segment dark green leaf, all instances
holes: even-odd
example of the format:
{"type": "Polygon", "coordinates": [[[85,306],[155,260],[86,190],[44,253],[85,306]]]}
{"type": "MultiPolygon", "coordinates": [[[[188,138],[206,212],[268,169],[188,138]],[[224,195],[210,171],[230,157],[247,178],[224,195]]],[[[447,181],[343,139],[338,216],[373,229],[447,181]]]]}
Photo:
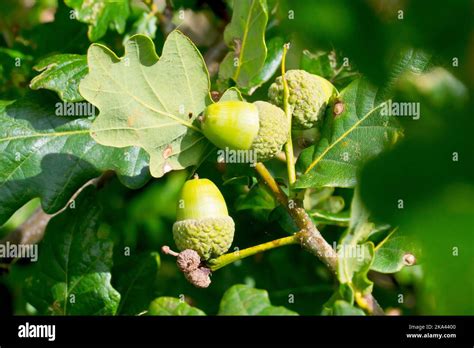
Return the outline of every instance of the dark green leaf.
{"type": "Polygon", "coordinates": [[[283,47],[285,43],[282,37],[275,37],[267,41],[267,55],[263,66],[260,70],[258,74],[251,80],[248,87],[242,87],[241,89],[245,94],[250,95],[258,88],[266,82],[270,80],[280,66],[282,60],[283,54],[283,47]]]}
{"type": "Polygon", "coordinates": [[[269,215],[277,205],[275,199],[268,190],[264,187],[256,183],[249,192],[238,198],[235,204],[235,208],[237,211],[246,210],[251,210],[263,219],[267,219],[269,215]]]}
{"type": "Polygon", "coordinates": [[[274,198],[266,188],[261,186],[262,185],[257,184],[243,197],[240,198],[236,203],[236,210],[257,209],[273,210],[276,206],[276,202],[274,198]]]}
{"type": "Polygon", "coordinates": [[[55,110],[63,104],[43,93],[34,93],[26,99],[13,102],[0,102],[0,149],[2,153],[0,160],[0,225],[4,222],[21,206],[36,197],[41,197],[43,209],[48,213],[54,213],[63,207],[74,193],[87,181],[98,176],[106,170],[115,170],[124,184],[132,189],[143,186],[149,179],[147,154],[142,150],[132,147],[119,149],[107,147],[97,144],[90,135],[91,118],[71,116],[55,116],[55,110]]]}
{"type": "Polygon", "coordinates": [[[265,32],[268,19],[267,5],[265,0],[239,0],[234,2],[232,19],[226,28],[224,34],[225,43],[232,49],[226,56],[220,65],[219,76],[223,79],[232,79],[236,83],[238,87],[251,87],[250,83],[252,79],[256,77],[264,64],[267,54],[267,48],[265,42],[265,32]]]}
{"type": "Polygon", "coordinates": [[[113,270],[114,279],[113,283],[118,292],[121,294],[121,301],[117,313],[121,315],[138,315],[147,309],[154,297],[155,283],[160,263],[160,257],[158,253],[152,252],[135,256],[131,256],[129,260],[123,264],[115,266],[113,270]]]}
{"type": "Polygon", "coordinates": [[[86,56],[82,55],[64,54],[47,57],[41,61],[33,68],[42,73],[32,79],[30,86],[34,90],[42,88],[49,89],[57,92],[62,100],[70,102],[82,101],[83,99],[79,92],[79,84],[82,79],[87,73],[87,61],[86,56]]]}
{"type": "Polygon", "coordinates": [[[24,95],[25,91],[24,87],[29,79],[33,62],[33,57],[18,50],[0,47],[0,95],[4,98],[18,98],[24,95]]]}
{"type": "Polygon", "coordinates": [[[74,202],[74,207],[69,207],[62,213],[51,220],[46,230],[44,239],[40,245],[38,262],[32,270],[32,276],[28,281],[28,299],[41,313],[59,315],[114,315],[120,300],[120,295],[111,285],[112,249],[113,245],[111,240],[101,235],[98,231],[100,220],[100,208],[96,202],[95,188],[90,187],[85,189],[74,202]]]}

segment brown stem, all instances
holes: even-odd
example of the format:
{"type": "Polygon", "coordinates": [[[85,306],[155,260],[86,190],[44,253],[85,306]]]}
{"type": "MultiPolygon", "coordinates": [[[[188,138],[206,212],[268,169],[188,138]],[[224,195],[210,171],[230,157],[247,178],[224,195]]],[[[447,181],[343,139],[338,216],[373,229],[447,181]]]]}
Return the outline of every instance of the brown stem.
{"type": "MultiPolygon", "coordinates": [[[[285,193],[277,183],[266,167],[260,162],[254,167],[263,180],[265,184],[280,204],[284,206],[300,230],[298,234],[299,243],[308,251],[317,257],[335,274],[337,271],[337,253],[323,237],[305,210],[299,203],[289,199],[285,193]]],[[[369,294],[364,297],[367,303],[368,313],[376,315],[384,315],[383,310],[372,295],[369,294]]]]}
{"type": "Polygon", "coordinates": [[[43,238],[44,230],[49,221],[53,216],[44,212],[41,208],[38,208],[28,219],[17,228],[9,234],[0,240],[0,244],[5,244],[8,242],[12,244],[34,244],[39,242],[43,238]]]}
{"type": "Polygon", "coordinates": [[[173,10],[170,2],[168,1],[166,2],[166,6],[164,9],[162,13],[157,12],[156,15],[157,16],[161,31],[165,37],[170,33],[177,27],[172,23],[173,14],[173,10]]]}
{"type": "Polygon", "coordinates": [[[299,235],[299,241],[302,246],[321,260],[331,271],[335,272],[337,268],[337,255],[333,248],[328,244],[314,224],[309,216],[304,209],[296,202],[292,200],[289,200],[287,196],[276,182],[271,174],[265,166],[261,163],[257,163],[256,170],[262,178],[267,186],[279,202],[281,204],[285,207],[297,226],[302,231],[299,235]]]}

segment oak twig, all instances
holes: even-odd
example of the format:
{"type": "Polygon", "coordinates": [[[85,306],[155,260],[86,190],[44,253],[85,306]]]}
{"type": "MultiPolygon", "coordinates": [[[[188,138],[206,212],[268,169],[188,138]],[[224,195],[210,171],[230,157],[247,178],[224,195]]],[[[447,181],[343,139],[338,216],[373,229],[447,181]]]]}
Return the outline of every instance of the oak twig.
{"type": "MultiPolygon", "coordinates": [[[[290,200],[277,183],[269,171],[262,163],[258,163],[255,168],[257,172],[262,178],[264,183],[268,188],[280,204],[284,206],[300,230],[295,236],[297,236],[298,242],[308,251],[317,257],[335,274],[337,271],[338,257],[336,252],[321,234],[303,207],[297,202],[290,200]]],[[[384,315],[384,312],[372,295],[370,294],[364,296],[364,300],[365,308],[369,314],[378,315],[384,315]]]]}

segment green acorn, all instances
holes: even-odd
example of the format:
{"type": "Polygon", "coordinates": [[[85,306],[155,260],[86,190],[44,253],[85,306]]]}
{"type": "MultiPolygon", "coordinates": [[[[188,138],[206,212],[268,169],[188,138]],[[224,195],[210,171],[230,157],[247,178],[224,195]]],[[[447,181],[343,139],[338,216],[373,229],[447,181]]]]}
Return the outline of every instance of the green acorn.
{"type": "Polygon", "coordinates": [[[233,219],[229,216],[225,201],[219,189],[208,179],[201,179],[195,178],[186,182],[183,187],[177,207],[177,220],[173,226],[173,236],[178,249],[181,251],[188,249],[195,250],[203,260],[217,257],[225,253],[230,247],[232,243],[234,234],[235,226],[233,219]]]}
{"type": "MultiPolygon", "coordinates": [[[[303,70],[289,70],[284,74],[288,85],[289,95],[288,101],[292,112],[292,129],[307,129],[315,127],[322,122],[327,107],[337,92],[336,88],[327,80],[319,76],[307,72],[303,70]]],[[[283,107],[283,83],[282,78],[280,75],[270,87],[268,93],[270,101],[279,107],[283,107]]]]}
{"type": "Polygon", "coordinates": [[[260,101],[252,103],[241,101],[222,101],[208,106],[204,112],[202,122],[202,129],[204,134],[213,144],[222,149],[239,150],[254,150],[258,162],[262,162],[272,158],[281,151],[282,147],[287,142],[289,131],[289,125],[285,113],[279,108],[269,103],[260,101]]]}

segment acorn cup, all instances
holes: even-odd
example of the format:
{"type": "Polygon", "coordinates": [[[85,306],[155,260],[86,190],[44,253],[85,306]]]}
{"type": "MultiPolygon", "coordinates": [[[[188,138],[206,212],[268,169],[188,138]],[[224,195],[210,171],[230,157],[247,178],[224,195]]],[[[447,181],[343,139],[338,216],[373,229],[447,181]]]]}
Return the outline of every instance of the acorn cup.
{"type": "Polygon", "coordinates": [[[194,178],[186,182],[183,186],[177,207],[177,220],[173,226],[173,235],[176,245],[180,251],[191,249],[197,252],[203,261],[207,260],[211,258],[215,258],[225,253],[230,247],[233,241],[235,226],[233,219],[229,216],[225,201],[221,193],[214,183],[207,179],[202,179],[194,178]]]}
{"type": "MultiPolygon", "coordinates": [[[[322,77],[307,72],[303,70],[288,70],[285,74],[285,78],[287,82],[289,94],[288,102],[292,113],[292,129],[301,130],[316,127],[321,124],[327,107],[337,94],[336,88],[327,80],[322,77]]],[[[271,102],[279,107],[283,107],[284,88],[282,78],[280,75],[270,87],[268,91],[268,95],[271,102]]]]}
{"type": "Polygon", "coordinates": [[[223,101],[209,105],[205,110],[202,119],[202,129],[204,134],[213,144],[222,149],[239,150],[248,150],[255,151],[255,155],[258,162],[262,162],[272,158],[281,151],[282,147],[287,141],[289,133],[289,124],[285,114],[281,109],[267,102],[259,101],[252,103],[241,101],[223,101]]]}

